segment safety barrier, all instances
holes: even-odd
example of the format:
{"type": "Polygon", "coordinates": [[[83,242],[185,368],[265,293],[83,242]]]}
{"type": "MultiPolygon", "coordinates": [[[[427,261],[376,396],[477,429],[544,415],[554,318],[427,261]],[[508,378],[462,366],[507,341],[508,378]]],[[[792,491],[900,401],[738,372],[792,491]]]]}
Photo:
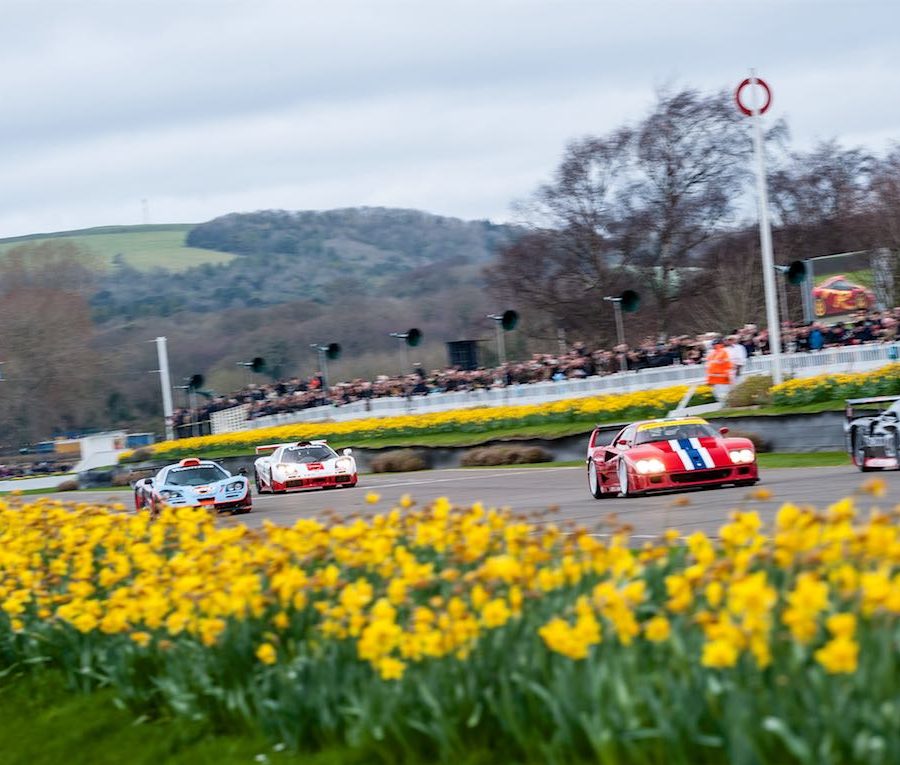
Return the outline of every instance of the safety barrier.
{"type": "MultiPolygon", "coordinates": [[[[213,414],[213,432],[230,432],[221,428],[233,430],[253,429],[297,422],[342,421],[360,418],[435,412],[465,408],[544,403],[571,398],[654,389],[684,384],[689,385],[703,382],[706,373],[703,365],[674,365],[665,367],[555,382],[551,381],[477,390],[434,393],[423,396],[380,398],[357,401],[342,406],[322,406],[246,420],[246,406],[236,407],[213,414]]],[[[782,354],[782,367],[785,375],[801,377],[827,373],[868,371],[900,359],[900,342],[835,348],[809,353],[782,354]]],[[[744,375],[771,374],[772,357],[758,355],[749,357],[744,375]]]]}
{"type": "Polygon", "coordinates": [[[225,433],[245,429],[247,420],[247,416],[250,406],[245,404],[227,409],[214,412],[210,414],[210,427],[212,434],[225,433]]]}

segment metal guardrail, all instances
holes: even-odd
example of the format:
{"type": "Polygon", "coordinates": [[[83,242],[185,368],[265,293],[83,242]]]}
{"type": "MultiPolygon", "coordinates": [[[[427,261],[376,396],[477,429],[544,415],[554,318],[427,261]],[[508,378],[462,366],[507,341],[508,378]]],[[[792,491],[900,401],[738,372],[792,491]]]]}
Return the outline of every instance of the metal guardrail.
{"type": "MultiPolygon", "coordinates": [[[[339,406],[322,406],[285,413],[265,416],[241,422],[245,407],[236,407],[220,413],[221,424],[214,423],[212,432],[228,432],[232,430],[254,429],[298,422],[336,421],[407,414],[419,414],[482,406],[494,406],[534,404],[587,396],[650,390],[682,384],[689,385],[702,382],[705,378],[705,365],[673,365],[658,368],[571,380],[514,385],[500,388],[434,393],[423,396],[368,399],[339,406]]],[[[835,348],[815,352],[783,354],[781,363],[785,374],[799,377],[826,373],[867,371],[897,360],[900,356],[900,342],[835,348]]],[[[751,356],[745,367],[745,375],[771,374],[771,356],[751,356]]]]}

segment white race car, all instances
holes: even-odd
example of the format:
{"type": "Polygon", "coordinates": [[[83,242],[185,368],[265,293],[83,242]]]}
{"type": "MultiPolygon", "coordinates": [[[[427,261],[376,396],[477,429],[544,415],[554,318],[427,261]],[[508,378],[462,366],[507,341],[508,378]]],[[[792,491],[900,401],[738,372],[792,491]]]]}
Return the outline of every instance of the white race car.
{"type": "Polygon", "coordinates": [[[265,454],[256,459],[254,465],[254,478],[257,492],[279,493],[317,488],[352,487],[358,483],[358,470],[350,448],[344,449],[340,455],[323,440],[316,440],[260,446],[256,447],[256,455],[265,454]]]}

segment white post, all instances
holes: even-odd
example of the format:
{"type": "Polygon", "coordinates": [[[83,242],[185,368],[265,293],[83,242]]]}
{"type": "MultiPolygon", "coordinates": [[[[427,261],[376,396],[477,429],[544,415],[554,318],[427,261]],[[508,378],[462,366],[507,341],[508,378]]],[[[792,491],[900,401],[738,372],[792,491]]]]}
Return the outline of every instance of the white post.
{"type": "Polygon", "coordinates": [[[783,381],[781,362],[781,336],[777,302],[771,230],[768,214],[767,182],[759,97],[760,88],[754,71],[751,71],[752,105],[753,138],[756,161],[758,208],[766,309],[770,352],[772,359],[773,383],[778,384],[783,381]]]}
{"type": "Polygon", "coordinates": [[[503,366],[506,362],[504,331],[501,321],[496,321],[499,366],[503,366]]]}
{"type": "MultiPolygon", "coordinates": [[[[625,339],[624,328],[621,305],[621,297],[607,296],[602,300],[612,302],[614,309],[614,313],[617,335],[618,346],[625,346],[625,339]]],[[[627,371],[627,362],[626,355],[623,353],[620,366],[622,372],[627,371]]]]}
{"type": "Polygon", "coordinates": [[[166,440],[174,440],[173,417],[173,407],[166,342],[166,337],[157,337],[156,341],[158,356],[159,371],[165,421],[165,426],[166,440]]]}

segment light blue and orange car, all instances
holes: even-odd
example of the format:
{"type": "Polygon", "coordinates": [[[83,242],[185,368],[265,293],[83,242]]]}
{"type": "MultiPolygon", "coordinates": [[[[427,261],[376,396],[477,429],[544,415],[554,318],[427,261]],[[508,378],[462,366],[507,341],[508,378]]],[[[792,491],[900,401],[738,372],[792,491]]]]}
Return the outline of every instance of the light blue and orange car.
{"type": "Polygon", "coordinates": [[[163,468],[153,477],[138,480],[134,486],[135,510],[146,508],[155,513],[164,505],[175,507],[206,507],[217,512],[244,513],[252,511],[252,503],[249,482],[245,475],[233,475],[216,462],[194,458],[187,458],[163,468]]]}

